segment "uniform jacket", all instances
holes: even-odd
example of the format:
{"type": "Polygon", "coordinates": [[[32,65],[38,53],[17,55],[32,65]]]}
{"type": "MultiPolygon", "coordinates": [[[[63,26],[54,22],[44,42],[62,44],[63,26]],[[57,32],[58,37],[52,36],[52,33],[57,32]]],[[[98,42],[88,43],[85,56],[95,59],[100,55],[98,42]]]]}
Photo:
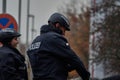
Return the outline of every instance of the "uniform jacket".
{"type": "Polygon", "coordinates": [[[24,62],[25,61],[24,57],[20,54],[18,50],[9,46],[2,46],[4,47],[0,47],[0,80],[28,80],[27,77],[27,71],[26,66],[24,62]]]}
{"type": "Polygon", "coordinates": [[[61,36],[61,31],[57,30],[52,30],[49,25],[47,25],[41,28],[42,32],[40,36],[36,37],[36,38],[32,43],[27,52],[30,60],[33,72],[34,80],[67,80],[68,72],[74,69],[76,69],[76,70],[83,79],[84,80],[88,80],[90,74],[89,73],[85,68],[81,60],[80,59],[74,52],[70,47],[68,42],[65,37],[64,38],[62,34],[61,36]]]}

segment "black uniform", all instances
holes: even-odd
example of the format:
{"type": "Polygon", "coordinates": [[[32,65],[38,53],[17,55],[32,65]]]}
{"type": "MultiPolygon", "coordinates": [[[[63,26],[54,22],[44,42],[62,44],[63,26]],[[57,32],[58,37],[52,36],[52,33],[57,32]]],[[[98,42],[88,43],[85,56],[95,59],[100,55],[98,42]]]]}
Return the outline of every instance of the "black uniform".
{"type": "Polygon", "coordinates": [[[27,71],[26,66],[24,62],[25,60],[23,56],[24,55],[21,55],[17,49],[10,46],[2,46],[4,47],[0,47],[0,80],[28,80],[27,77],[27,71]]]}
{"type": "Polygon", "coordinates": [[[61,35],[61,31],[60,31],[56,29],[51,28],[51,26],[47,25],[41,29],[42,34],[35,39],[31,45],[28,50],[28,54],[31,64],[33,72],[34,78],[34,80],[67,80],[68,72],[73,69],[77,69],[76,70],[83,79],[84,80],[88,80],[89,76],[90,76],[89,72],[87,72],[83,64],[80,59],[73,51],[70,47],[66,39],[61,35]]]}

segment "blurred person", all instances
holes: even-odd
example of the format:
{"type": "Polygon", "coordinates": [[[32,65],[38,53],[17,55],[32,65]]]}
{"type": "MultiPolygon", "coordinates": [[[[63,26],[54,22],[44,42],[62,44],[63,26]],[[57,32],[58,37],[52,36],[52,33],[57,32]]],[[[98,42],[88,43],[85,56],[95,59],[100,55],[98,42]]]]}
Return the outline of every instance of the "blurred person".
{"type": "Polygon", "coordinates": [[[23,55],[18,51],[16,47],[17,47],[18,41],[18,37],[22,36],[21,35],[21,34],[10,28],[8,28],[0,30],[0,46],[1,44],[0,51],[0,80],[28,80],[27,74],[27,70],[26,65],[24,62],[25,62],[25,59],[23,55]]]}
{"type": "Polygon", "coordinates": [[[84,64],[83,63],[80,59],[70,47],[68,43],[68,42],[64,36],[66,31],[70,31],[70,25],[68,19],[63,15],[59,13],[55,13],[51,15],[48,21],[48,25],[43,25],[41,28],[41,32],[40,30],[41,35],[37,36],[33,41],[29,48],[28,49],[27,53],[29,57],[29,61],[30,60],[33,73],[33,80],[67,80],[68,74],[68,72],[72,70],[76,70],[83,80],[89,80],[90,74],[85,68],[84,64]]]}

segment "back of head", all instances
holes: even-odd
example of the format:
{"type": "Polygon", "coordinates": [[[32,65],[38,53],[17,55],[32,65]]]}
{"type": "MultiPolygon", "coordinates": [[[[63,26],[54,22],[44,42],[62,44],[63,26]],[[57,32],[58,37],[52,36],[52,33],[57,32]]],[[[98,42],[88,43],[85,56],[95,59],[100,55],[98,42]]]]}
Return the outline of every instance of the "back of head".
{"type": "Polygon", "coordinates": [[[18,37],[22,35],[13,29],[9,28],[5,28],[5,29],[0,30],[0,42],[2,42],[4,44],[8,44],[10,41],[11,43],[11,41],[14,37],[18,37]]]}
{"type": "Polygon", "coordinates": [[[67,18],[63,15],[59,13],[56,13],[52,14],[48,20],[48,22],[49,24],[60,23],[60,25],[65,27],[67,31],[68,30],[69,32],[70,28],[70,24],[67,18]]]}

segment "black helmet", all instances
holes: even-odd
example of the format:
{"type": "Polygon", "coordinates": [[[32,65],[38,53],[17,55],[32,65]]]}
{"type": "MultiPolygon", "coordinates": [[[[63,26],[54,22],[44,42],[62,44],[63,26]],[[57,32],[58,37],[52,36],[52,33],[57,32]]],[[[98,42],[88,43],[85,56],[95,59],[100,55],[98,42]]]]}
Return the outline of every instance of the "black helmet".
{"type": "Polygon", "coordinates": [[[14,37],[18,37],[22,35],[13,29],[11,28],[6,28],[1,30],[0,31],[0,42],[5,43],[10,42],[14,37]]]}
{"type": "Polygon", "coordinates": [[[52,14],[48,20],[48,23],[56,23],[56,22],[60,23],[60,25],[65,27],[67,31],[68,30],[69,32],[70,28],[70,24],[67,18],[63,15],[59,13],[55,13],[53,14],[52,14]]]}

